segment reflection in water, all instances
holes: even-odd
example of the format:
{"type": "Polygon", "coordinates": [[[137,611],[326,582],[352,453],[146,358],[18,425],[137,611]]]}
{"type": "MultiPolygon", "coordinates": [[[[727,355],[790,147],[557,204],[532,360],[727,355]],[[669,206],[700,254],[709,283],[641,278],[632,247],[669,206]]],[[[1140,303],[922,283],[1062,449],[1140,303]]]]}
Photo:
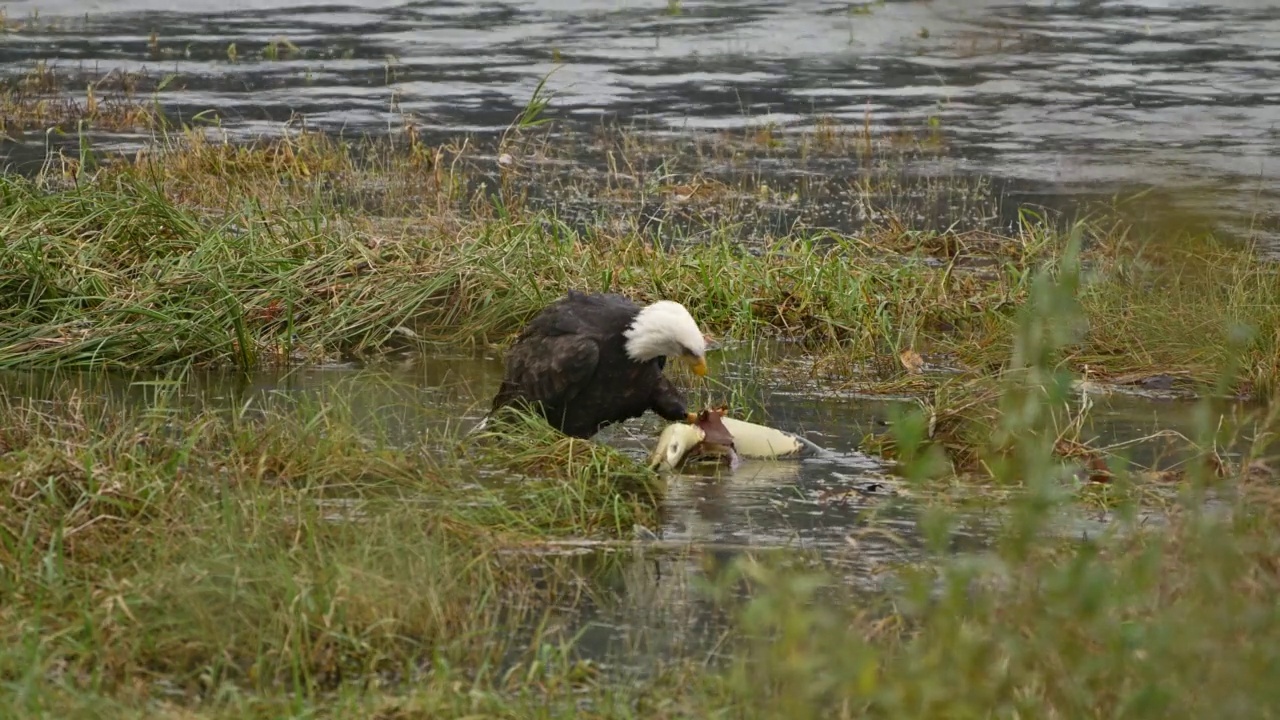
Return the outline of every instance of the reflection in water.
{"type": "Polygon", "coordinates": [[[1280,116],[1280,6],[1260,0],[1157,2],[1146,0],[1031,2],[949,0],[854,3],[817,0],[709,0],[669,12],[666,3],[605,0],[535,0],[477,3],[412,0],[234,0],[210,6],[145,0],[17,0],[7,4],[11,19],[39,9],[39,22],[7,37],[0,59],[8,73],[19,73],[41,58],[86,74],[118,69],[175,75],[162,94],[165,104],[184,119],[216,107],[233,133],[274,131],[296,111],[312,126],[378,133],[404,111],[440,132],[491,131],[507,126],[548,71],[558,117],[587,124],[611,117],[663,129],[741,127],[751,123],[806,124],[823,114],[860,129],[868,118],[874,131],[937,124],[948,140],[949,160],[920,159],[916,173],[973,172],[1026,185],[1041,200],[1150,184],[1181,191],[1180,199],[1233,210],[1239,226],[1275,226],[1280,116]],[[302,55],[263,59],[262,47],[282,36],[302,48],[302,55]],[[231,43],[239,49],[234,63],[226,53],[231,43]],[[151,31],[158,33],[158,49],[148,45],[151,31]]]}

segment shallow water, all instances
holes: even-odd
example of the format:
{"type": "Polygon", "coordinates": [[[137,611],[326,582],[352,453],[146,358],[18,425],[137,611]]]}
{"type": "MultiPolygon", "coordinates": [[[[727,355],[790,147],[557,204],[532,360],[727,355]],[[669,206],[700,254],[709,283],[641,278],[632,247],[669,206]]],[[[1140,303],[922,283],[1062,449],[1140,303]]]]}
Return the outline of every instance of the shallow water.
{"type": "MultiPolygon", "coordinates": [[[[738,389],[757,421],[806,436],[832,455],[774,462],[747,461],[729,475],[684,474],[670,477],[662,527],[649,528],[636,547],[603,547],[590,543],[551,544],[541,554],[520,550],[533,573],[544,563],[574,563],[586,581],[582,594],[564,598],[552,624],[568,637],[579,633],[579,651],[621,672],[645,672],[666,659],[715,655],[725,618],[694,586],[714,578],[729,560],[748,551],[801,550],[856,590],[874,592],[891,579],[894,566],[922,558],[914,501],[905,496],[890,497],[901,485],[882,462],[856,452],[863,433],[883,431],[897,401],[822,397],[763,374],[745,353],[725,353],[715,361],[714,377],[738,389]]],[[[500,358],[459,355],[411,356],[373,367],[337,366],[239,374],[192,373],[178,381],[180,401],[204,407],[233,409],[312,400],[347,404],[358,422],[394,442],[411,442],[427,432],[453,438],[478,422],[499,382],[502,369],[500,358]]],[[[142,407],[152,407],[164,377],[96,373],[60,374],[0,372],[0,390],[11,396],[47,398],[72,392],[117,398],[142,407]]],[[[1114,396],[1097,400],[1093,427],[1103,442],[1121,442],[1150,435],[1154,430],[1192,431],[1191,402],[1114,396]]],[[[981,551],[1000,518],[997,511],[962,510],[950,541],[951,552],[981,551]]],[[[663,424],[654,417],[604,431],[599,438],[641,458],[647,454],[663,424]]],[[[1102,528],[1106,519],[1086,513],[1062,518],[1058,532],[1076,535],[1102,528]]],[[[1131,454],[1135,462],[1150,464],[1158,446],[1137,444],[1131,454]]],[[[336,506],[334,519],[345,517],[336,506]]]]}
{"type": "MultiPolygon", "coordinates": [[[[379,132],[411,112],[422,126],[446,132],[501,130],[518,114],[541,78],[563,61],[546,85],[554,94],[553,117],[588,127],[606,117],[660,131],[742,128],[769,121],[783,127],[810,127],[819,114],[860,131],[866,122],[876,132],[933,127],[944,136],[947,153],[904,160],[913,175],[977,175],[995,180],[996,193],[1068,208],[1076,198],[1104,196],[1130,188],[1158,186],[1190,211],[1213,213],[1224,227],[1274,238],[1280,222],[1280,131],[1280,6],[1261,0],[1093,0],[1038,2],[971,0],[848,2],[771,0],[680,2],[613,0],[534,0],[476,3],[405,0],[229,0],[212,6],[147,0],[10,0],[7,17],[24,25],[0,46],[0,69],[15,75],[41,59],[90,75],[120,68],[173,77],[159,95],[168,110],[187,119],[214,107],[231,132],[275,132],[297,112],[312,127],[379,132]],[[298,56],[263,59],[263,47],[281,36],[302,48],[298,56]]],[[[855,177],[858,164],[836,161],[803,171],[826,178],[855,177]]],[[[792,163],[759,166],[785,175],[792,163]]],[[[8,147],[11,160],[24,156],[22,148],[8,147]]]]}

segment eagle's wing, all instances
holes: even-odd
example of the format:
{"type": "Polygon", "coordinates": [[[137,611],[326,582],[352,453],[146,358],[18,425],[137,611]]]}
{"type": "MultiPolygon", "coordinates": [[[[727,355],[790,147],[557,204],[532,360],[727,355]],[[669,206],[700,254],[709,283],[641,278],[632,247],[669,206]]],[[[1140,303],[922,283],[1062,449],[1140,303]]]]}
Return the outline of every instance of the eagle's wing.
{"type": "Polygon", "coordinates": [[[599,343],[593,337],[574,333],[554,332],[546,335],[530,335],[522,338],[509,354],[508,372],[494,407],[506,404],[518,397],[527,401],[558,405],[571,400],[585,381],[595,372],[599,358],[599,343]]]}

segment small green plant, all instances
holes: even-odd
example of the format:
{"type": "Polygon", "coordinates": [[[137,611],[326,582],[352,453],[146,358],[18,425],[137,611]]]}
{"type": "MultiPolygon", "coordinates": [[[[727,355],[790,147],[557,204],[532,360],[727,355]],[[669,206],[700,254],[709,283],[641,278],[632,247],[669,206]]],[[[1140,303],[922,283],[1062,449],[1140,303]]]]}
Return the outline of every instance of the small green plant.
{"type": "Polygon", "coordinates": [[[558,68],[558,66],[540,78],[524,108],[508,130],[521,131],[539,127],[548,123],[551,120],[543,115],[553,100],[553,96],[545,92],[546,82],[558,68]]]}
{"type": "Polygon", "coordinates": [[[286,37],[279,37],[271,40],[267,43],[262,52],[263,58],[270,61],[275,61],[288,58],[297,55],[301,53],[301,49],[286,37]]]}

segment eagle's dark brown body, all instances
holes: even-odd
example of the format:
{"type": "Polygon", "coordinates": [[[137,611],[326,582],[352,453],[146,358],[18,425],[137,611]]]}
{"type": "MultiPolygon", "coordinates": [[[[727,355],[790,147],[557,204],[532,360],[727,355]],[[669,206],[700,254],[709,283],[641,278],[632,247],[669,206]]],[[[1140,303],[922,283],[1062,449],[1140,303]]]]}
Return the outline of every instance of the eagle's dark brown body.
{"type": "Polygon", "coordinates": [[[610,424],[641,416],[647,409],[670,421],[686,420],[687,406],[680,392],[663,375],[665,357],[639,363],[627,357],[624,334],[642,308],[625,297],[614,294],[586,294],[570,291],[567,297],[550,304],[530,322],[507,353],[504,380],[492,404],[491,416],[504,406],[521,404],[542,414],[552,426],[569,436],[589,438],[610,424]]]}

